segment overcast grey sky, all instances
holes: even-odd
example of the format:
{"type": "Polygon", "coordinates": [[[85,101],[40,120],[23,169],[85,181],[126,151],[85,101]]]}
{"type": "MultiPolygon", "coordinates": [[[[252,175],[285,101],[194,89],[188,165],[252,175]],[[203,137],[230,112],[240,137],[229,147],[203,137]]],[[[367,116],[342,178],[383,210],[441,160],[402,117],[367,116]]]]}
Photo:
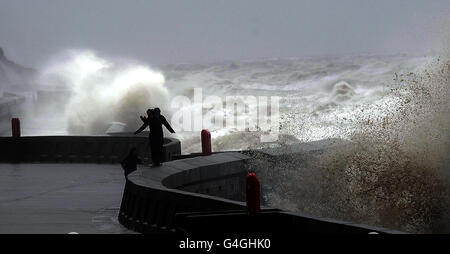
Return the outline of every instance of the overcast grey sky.
{"type": "Polygon", "coordinates": [[[153,64],[275,57],[296,57],[322,55],[361,54],[369,53],[386,54],[405,52],[421,53],[432,48],[437,31],[442,31],[442,20],[450,15],[450,0],[299,0],[295,1],[205,0],[165,1],[135,0],[0,0],[0,47],[4,48],[7,55],[20,63],[36,68],[51,56],[65,49],[93,49],[102,55],[135,59],[153,64]]]}

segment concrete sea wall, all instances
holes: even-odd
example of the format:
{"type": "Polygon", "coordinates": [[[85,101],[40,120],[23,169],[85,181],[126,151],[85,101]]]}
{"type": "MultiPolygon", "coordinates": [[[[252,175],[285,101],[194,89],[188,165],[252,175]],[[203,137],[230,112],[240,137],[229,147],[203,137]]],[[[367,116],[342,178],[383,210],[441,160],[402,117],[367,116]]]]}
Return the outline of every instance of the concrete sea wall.
{"type": "MultiPolygon", "coordinates": [[[[119,163],[128,153],[132,146],[137,148],[139,157],[146,163],[151,162],[151,152],[148,143],[148,138],[144,137],[122,137],[100,136],[29,136],[17,138],[9,137],[0,137],[0,162],[53,162],[92,163],[119,163]]],[[[171,160],[173,155],[180,154],[181,148],[179,140],[171,138],[165,138],[165,143],[163,146],[163,153],[165,161],[171,160]]]]}
{"type": "MultiPolygon", "coordinates": [[[[141,167],[127,178],[119,214],[119,222],[127,228],[141,233],[172,234],[184,234],[190,236],[200,235],[208,232],[217,234],[247,231],[252,232],[269,232],[273,234],[289,232],[304,233],[343,233],[357,234],[373,232],[382,233],[402,233],[396,231],[325,218],[321,218],[262,207],[263,210],[259,216],[249,218],[246,214],[245,194],[246,190],[246,176],[249,171],[249,162],[255,158],[237,152],[230,152],[177,160],[165,163],[160,167],[141,167]]],[[[265,150],[267,156],[278,156],[273,150],[265,150]]],[[[317,152],[317,146],[313,149],[303,149],[306,153],[317,152]]]]}
{"type": "Polygon", "coordinates": [[[180,213],[193,212],[206,212],[232,210],[245,210],[245,203],[241,201],[245,198],[245,177],[247,173],[246,161],[249,157],[234,151],[233,153],[218,153],[213,155],[166,162],[162,166],[149,168],[142,166],[128,176],[125,187],[119,215],[119,222],[128,228],[141,233],[174,233],[176,229],[175,215],[180,213]]]}

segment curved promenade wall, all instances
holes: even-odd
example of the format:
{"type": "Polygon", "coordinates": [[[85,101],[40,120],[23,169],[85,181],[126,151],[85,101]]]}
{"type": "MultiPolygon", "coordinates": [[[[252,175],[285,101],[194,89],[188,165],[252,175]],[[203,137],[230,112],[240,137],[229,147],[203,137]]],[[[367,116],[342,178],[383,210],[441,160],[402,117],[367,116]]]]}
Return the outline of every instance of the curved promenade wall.
{"type": "Polygon", "coordinates": [[[231,210],[245,210],[245,203],[241,201],[245,198],[245,177],[247,173],[246,161],[249,157],[236,152],[231,153],[218,153],[213,155],[166,162],[162,166],[149,168],[142,166],[128,176],[125,187],[119,215],[119,222],[128,228],[141,233],[175,233],[175,215],[179,213],[192,212],[205,212],[231,210]]]}
{"type": "MultiPolygon", "coordinates": [[[[255,158],[236,152],[227,152],[167,162],[163,166],[150,168],[142,166],[128,176],[125,187],[119,214],[119,222],[129,229],[143,233],[165,233],[172,234],[179,231],[196,232],[208,232],[239,229],[248,221],[245,211],[246,176],[248,172],[248,163],[255,158]]],[[[282,211],[275,211],[263,206],[262,230],[272,230],[277,231],[289,228],[299,233],[340,233],[363,234],[371,232],[386,233],[403,233],[397,231],[325,218],[319,218],[307,215],[282,211]],[[279,223],[270,223],[263,218],[276,218],[279,223]],[[270,214],[264,214],[264,210],[270,214]]],[[[319,147],[330,147],[334,142],[317,142],[302,151],[307,154],[319,152],[319,147]]],[[[268,156],[274,158],[279,155],[271,150],[263,152],[268,156]]]]}

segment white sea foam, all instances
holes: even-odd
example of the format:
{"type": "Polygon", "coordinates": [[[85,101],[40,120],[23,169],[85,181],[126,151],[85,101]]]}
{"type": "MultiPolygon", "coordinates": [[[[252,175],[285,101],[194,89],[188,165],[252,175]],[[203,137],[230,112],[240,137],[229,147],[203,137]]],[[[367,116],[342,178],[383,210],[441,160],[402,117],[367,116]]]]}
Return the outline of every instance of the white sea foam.
{"type": "Polygon", "coordinates": [[[56,80],[72,93],[67,102],[65,113],[66,128],[69,134],[78,134],[89,135],[104,134],[110,123],[114,121],[126,124],[129,130],[137,128],[140,121],[138,116],[144,114],[147,108],[159,106],[164,109],[169,100],[169,90],[164,86],[165,78],[161,73],[143,65],[118,65],[101,58],[94,53],[89,51],[78,52],[72,51],[54,61],[51,66],[45,69],[41,82],[48,84],[48,80],[56,80]]]}

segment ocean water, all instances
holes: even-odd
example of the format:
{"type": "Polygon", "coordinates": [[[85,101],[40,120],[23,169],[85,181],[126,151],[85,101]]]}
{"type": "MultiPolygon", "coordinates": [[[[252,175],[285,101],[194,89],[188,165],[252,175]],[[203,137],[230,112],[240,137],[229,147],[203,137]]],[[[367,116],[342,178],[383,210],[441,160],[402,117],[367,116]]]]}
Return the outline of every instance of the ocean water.
{"type": "MultiPolygon", "coordinates": [[[[391,57],[368,56],[310,59],[270,59],[250,61],[214,63],[206,64],[176,64],[150,67],[143,64],[116,62],[101,58],[91,51],[68,53],[54,58],[48,66],[44,67],[38,80],[41,88],[50,90],[57,86],[72,91],[72,96],[66,100],[63,115],[52,111],[52,102],[48,101],[49,109],[41,114],[29,114],[32,119],[53,119],[49,125],[42,121],[38,124],[41,134],[47,129],[55,130],[54,125],[67,134],[98,135],[104,134],[112,122],[125,123],[125,131],[135,131],[140,125],[139,115],[144,115],[148,107],[160,107],[163,113],[169,121],[181,108],[172,105],[175,98],[182,95],[192,102],[185,110],[192,114],[190,126],[194,127],[195,115],[222,116],[225,122],[230,116],[246,120],[248,124],[257,122],[254,115],[241,113],[212,110],[195,101],[195,89],[201,89],[203,99],[212,96],[217,96],[225,102],[226,96],[265,96],[270,101],[271,96],[279,96],[280,128],[280,142],[310,141],[330,137],[348,137],[347,130],[353,126],[355,108],[371,105],[390,97],[389,89],[395,86],[393,79],[395,73],[416,72],[432,61],[432,57],[389,56],[391,57]]],[[[246,149],[260,145],[260,133],[253,131],[241,132],[234,126],[225,125],[219,128],[210,128],[214,142],[213,149],[217,151],[246,149]]],[[[184,153],[199,152],[199,129],[185,131],[175,124],[176,137],[184,141],[182,149],[184,153]]],[[[245,101],[252,111],[255,105],[245,101]]]]}
{"type": "MultiPolygon", "coordinates": [[[[178,95],[194,103],[182,108],[193,116],[190,126],[197,124],[194,115],[232,117],[253,123],[257,120],[253,114],[220,111],[195,103],[196,89],[201,89],[203,98],[214,95],[224,100],[228,96],[279,97],[279,140],[268,144],[260,142],[263,131],[242,131],[233,126],[210,128],[214,151],[251,149],[270,145],[281,146],[292,143],[312,141],[327,138],[341,138],[351,143],[344,148],[324,154],[312,161],[313,169],[301,168],[294,157],[269,168],[263,162],[251,167],[259,175],[264,187],[264,199],[268,205],[284,209],[393,228],[410,232],[449,232],[449,144],[449,55],[433,56],[358,56],[315,58],[270,59],[200,64],[174,64],[162,66],[150,66],[143,64],[108,60],[88,51],[77,51],[55,57],[48,66],[43,67],[38,82],[43,89],[53,89],[56,85],[73,93],[62,105],[52,106],[51,100],[47,111],[37,114],[25,109],[24,135],[48,135],[54,133],[62,135],[103,135],[112,122],[119,122],[124,131],[135,131],[140,125],[139,115],[144,115],[148,107],[159,107],[169,122],[180,109],[171,106],[178,95]]],[[[181,140],[183,153],[200,152],[200,131],[185,131],[175,126],[178,133],[169,134],[181,140]]],[[[257,107],[249,100],[243,99],[251,111],[257,107]]]]}

